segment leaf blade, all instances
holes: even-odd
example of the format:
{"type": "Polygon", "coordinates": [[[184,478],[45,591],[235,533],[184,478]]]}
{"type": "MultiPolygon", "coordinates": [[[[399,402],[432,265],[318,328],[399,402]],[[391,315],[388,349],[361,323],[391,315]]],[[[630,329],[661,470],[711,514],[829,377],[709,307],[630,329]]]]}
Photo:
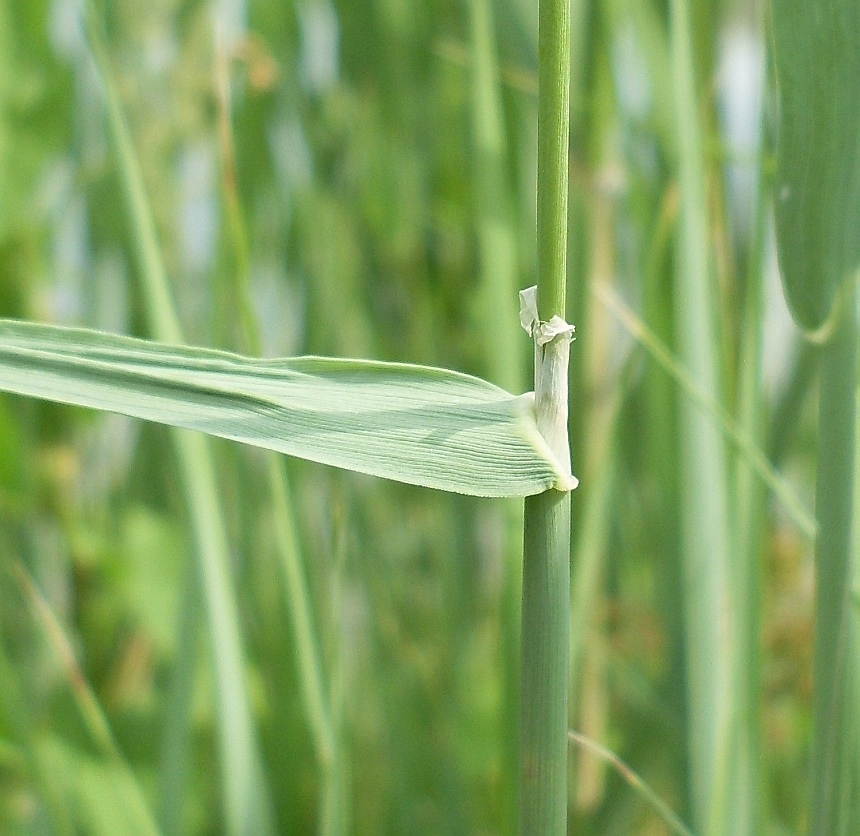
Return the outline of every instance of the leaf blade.
{"type": "Polygon", "coordinates": [[[533,423],[530,396],[516,397],[476,377],[429,367],[370,361],[307,357],[278,360],[257,360],[214,350],[168,345],[94,331],[0,319],[0,390],[120,413],[173,426],[195,430],[333,466],[416,485],[478,496],[524,496],[570,484],[571,477],[560,470],[533,423]]]}
{"type": "Polygon", "coordinates": [[[824,328],[839,310],[835,306],[839,287],[860,269],[860,237],[856,234],[860,212],[860,136],[855,128],[860,117],[860,97],[856,96],[860,78],[860,6],[853,0],[822,0],[816,4],[800,0],[772,0],[773,45],[779,112],[775,214],[778,253],[786,299],[797,324],[810,333],[824,328]]]}

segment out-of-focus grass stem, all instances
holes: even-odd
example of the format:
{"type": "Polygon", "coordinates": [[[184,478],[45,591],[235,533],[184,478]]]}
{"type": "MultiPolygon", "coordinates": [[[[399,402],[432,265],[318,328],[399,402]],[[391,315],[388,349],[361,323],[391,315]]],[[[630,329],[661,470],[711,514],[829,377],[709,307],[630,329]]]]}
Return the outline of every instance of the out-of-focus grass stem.
{"type": "MultiPolygon", "coordinates": [[[[474,189],[478,238],[480,253],[479,328],[482,334],[489,379],[512,393],[525,390],[521,347],[526,344],[517,319],[517,243],[507,164],[506,139],[498,65],[495,44],[493,11],[489,0],[469,0],[472,47],[472,116],[474,151],[474,189]]],[[[519,636],[521,508],[518,502],[511,500],[496,505],[492,510],[504,532],[501,557],[504,577],[501,599],[501,661],[504,693],[500,720],[506,788],[502,819],[508,832],[515,831],[518,763],[517,721],[519,698],[519,636]]]]}
{"type": "MultiPolygon", "coordinates": [[[[761,832],[767,819],[764,773],[760,767],[763,748],[761,737],[761,673],[762,659],[761,622],[763,575],[761,558],[766,511],[766,494],[750,460],[741,454],[735,457],[734,499],[736,519],[736,542],[735,581],[739,604],[737,608],[739,641],[737,679],[741,683],[739,698],[738,742],[735,775],[735,799],[744,806],[738,816],[755,832],[761,832]]],[[[757,166],[754,171],[755,203],[749,238],[737,376],[737,424],[757,452],[765,446],[765,402],[763,382],[765,299],[769,209],[772,195],[765,175],[766,157],[769,146],[764,137],[765,131],[762,126],[757,166]]]]}
{"type": "MultiPolygon", "coordinates": [[[[685,654],[692,797],[696,829],[709,834],[749,831],[745,824],[735,820],[731,791],[733,727],[736,717],[734,596],[728,504],[728,485],[724,444],[716,426],[689,402],[681,401],[681,536],[684,571],[685,654]]],[[[720,403],[720,349],[715,324],[704,159],[693,54],[690,0],[670,1],[671,49],[680,201],[676,264],[675,311],[680,360],[713,402],[720,403]]]]}
{"type": "MultiPolygon", "coordinates": [[[[210,445],[202,435],[173,429],[171,436],[179,463],[182,489],[195,541],[195,549],[206,608],[208,634],[215,676],[219,729],[219,745],[224,797],[225,830],[232,836],[270,833],[273,829],[271,807],[256,739],[243,661],[238,610],[232,590],[229,567],[229,548],[210,445]]],[[[109,129],[122,175],[121,182],[131,222],[150,329],[158,340],[175,343],[183,343],[181,327],[173,303],[155,226],[136,152],[110,69],[93,5],[87,4],[87,28],[91,46],[106,94],[109,129]]]]}
{"type": "MultiPolygon", "coordinates": [[[[318,762],[322,773],[323,795],[328,806],[340,806],[336,790],[340,783],[336,778],[343,768],[333,762],[341,757],[336,748],[330,705],[326,687],[321,647],[305,577],[294,509],[288,479],[280,457],[273,453],[266,453],[266,471],[273,508],[278,563],[284,583],[286,609],[293,628],[303,701],[318,762]]],[[[220,40],[216,45],[216,73],[218,89],[218,116],[222,174],[222,190],[236,270],[237,298],[247,349],[257,356],[262,346],[250,295],[250,249],[245,221],[238,189],[230,116],[228,60],[220,40]]],[[[339,818],[323,815],[323,829],[328,835],[341,832],[336,826],[339,818]]]]}

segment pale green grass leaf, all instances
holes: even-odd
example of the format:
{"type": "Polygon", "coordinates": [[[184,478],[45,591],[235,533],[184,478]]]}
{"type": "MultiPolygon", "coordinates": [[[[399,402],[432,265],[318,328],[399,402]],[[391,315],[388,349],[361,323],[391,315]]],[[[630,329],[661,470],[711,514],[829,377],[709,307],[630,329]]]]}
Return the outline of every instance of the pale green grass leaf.
{"type": "Polygon", "coordinates": [[[0,322],[0,390],[113,412],[231,439],[329,465],[412,484],[478,496],[533,495],[554,486],[566,488],[573,478],[558,469],[534,422],[530,395],[516,397],[482,380],[455,372],[413,365],[308,357],[262,361],[207,349],[174,346],[92,331],[6,320],[0,322]]]}

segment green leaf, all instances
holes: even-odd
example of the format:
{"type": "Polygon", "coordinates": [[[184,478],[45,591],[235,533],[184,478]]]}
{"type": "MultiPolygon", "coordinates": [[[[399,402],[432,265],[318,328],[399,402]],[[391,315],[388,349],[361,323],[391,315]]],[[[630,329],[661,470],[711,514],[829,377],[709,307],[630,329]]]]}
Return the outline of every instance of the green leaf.
{"type": "Polygon", "coordinates": [[[516,397],[483,380],[451,371],[413,365],[310,357],[260,361],[210,349],[173,346],[93,331],[0,319],[0,390],[108,411],[219,436],[330,465],[421,486],[480,496],[532,495],[553,487],[569,489],[575,481],[557,466],[533,419],[531,395],[516,397]]]}
{"type": "Polygon", "coordinates": [[[778,97],[778,164],[775,213],[779,259],[787,301],[798,324],[808,331],[819,329],[832,317],[837,289],[860,269],[860,130],[860,3],[854,0],[772,0],[773,41],[778,97]]]}

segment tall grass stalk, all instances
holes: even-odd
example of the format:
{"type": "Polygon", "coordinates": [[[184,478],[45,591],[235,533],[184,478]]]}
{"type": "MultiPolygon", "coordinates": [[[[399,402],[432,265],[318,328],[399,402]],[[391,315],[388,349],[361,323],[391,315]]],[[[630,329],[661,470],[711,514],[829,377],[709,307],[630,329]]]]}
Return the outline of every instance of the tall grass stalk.
{"type": "Polygon", "coordinates": [[[570,582],[569,551],[570,523],[570,499],[568,494],[550,491],[526,499],[524,513],[524,542],[521,638],[521,750],[520,831],[523,836],[566,833],[567,816],[567,751],[566,738],[567,720],[570,582]]]}
{"type": "MultiPolygon", "coordinates": [[[[570,493],[551,490],[525,500],[521,648],[521,688],[520,831],[523,836],[561,836],[567,829],[567,726],[569,661],[570,555],[570,493]]],[[[541,0],[539,7],[539,73],[537,185],[538,311],[541,321],[565,316],[567,238],[570,41],[570,9],[568,0],[541,0]]],[[[546,388],[536,379],[536,408],[539,416],[544,410],[563,421],[563,450],[554,450],[567,458],[567,354],[555,388],[546,388]]],[[[559,338],[536,350],[536,378],[542,361],[552,362],[551,353],[561,349],[559,338]]]]}
{"type": "MultiPolygon", "coordinates": [[[[745,823],[734,820],[735,808],[731,800],[733,727],[736,717],[734,594],[731,561],[732,540],[729,526],[727,473],[724,444],[717,426],[689,402],[681,401],[681,485],[680,496],[687,701],[688,709],[688,740],[695,828],[705,833],[750,832],[745,823]]],[[[689,0],[672,0],[670,6],[671,48],[680,195],[675,306],[680,359],[714,402],[720,403],[719,356],[711,272],[704,160],[692,43],[692,25],[689,0]]]]}
{"type": "MultiPolygon", "coordinates": [[[[734,796],[744,807],[737,816],[754,832],[761,832],[766,816],[766,795],[763,790],[764,774],[760,767],[764,747],[761,737],[761,612],[763,583],[762,560],[766,494],[750,459],[742,455],[735,457],[734,487],[735,527],[735,576],[739,599],[737,610],[739,644],[737,675],[739,687],[735,785],[744,789],[734,796]]],[[[764,181],[765,152],[762,146],[757,157],[755,214],[752,219],[738,367],[737,397],[738,426],[758,451],[765,444],[764,431],[765,398],[762,384],[764,351],[765,271],[768,240],[767,225],[771,194],[764,181]]]]}

